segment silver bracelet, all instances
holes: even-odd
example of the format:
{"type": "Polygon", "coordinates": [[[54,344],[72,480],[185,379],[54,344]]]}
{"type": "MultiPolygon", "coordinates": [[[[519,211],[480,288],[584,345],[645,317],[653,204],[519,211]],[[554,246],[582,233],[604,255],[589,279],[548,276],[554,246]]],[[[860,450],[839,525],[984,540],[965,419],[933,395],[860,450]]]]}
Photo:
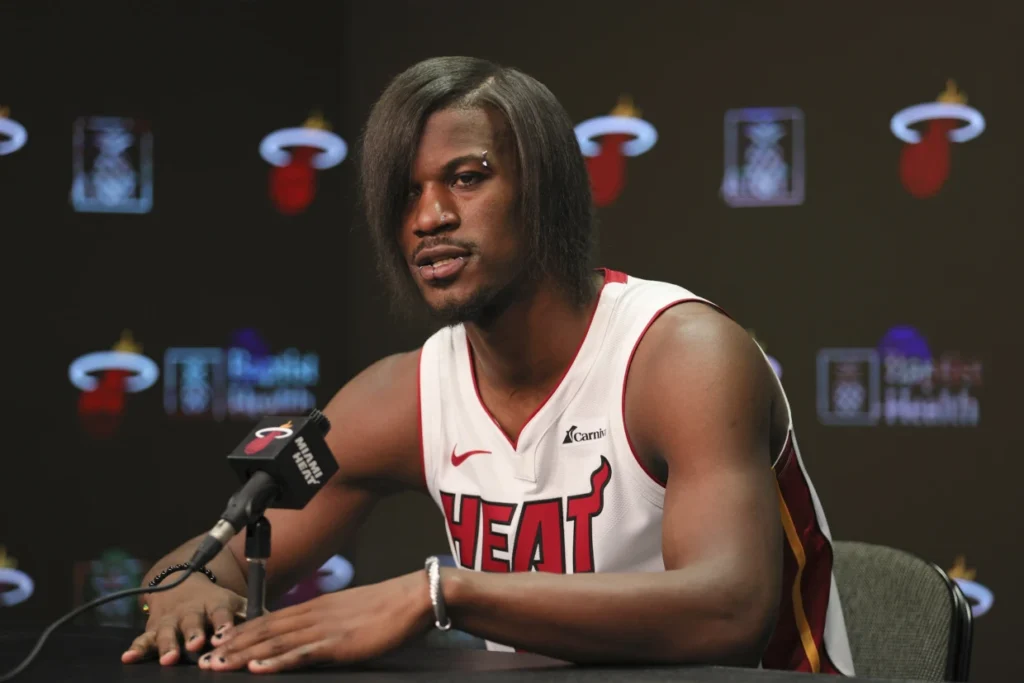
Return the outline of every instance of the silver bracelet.
{"type": "Polygon", "coordinates": [[[429,584],[429,593],[435,617],[435,626],[440,630],[445,631],[449,630],[452,624],[446,613],[446,607],[440,583],[440,565],[439,560],[436,556],[428,557],[425,563],[425,568],[428,576],[429,584]]]}

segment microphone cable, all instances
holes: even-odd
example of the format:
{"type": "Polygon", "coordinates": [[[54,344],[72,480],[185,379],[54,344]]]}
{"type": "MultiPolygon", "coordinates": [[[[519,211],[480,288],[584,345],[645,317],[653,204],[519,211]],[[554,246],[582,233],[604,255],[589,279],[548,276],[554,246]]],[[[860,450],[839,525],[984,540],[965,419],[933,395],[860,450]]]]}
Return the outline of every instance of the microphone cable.
{"type": "Polygon", "coordinates": [[[0,676],[0,683],[6,683],[25,670],[39,653],[47,639],[57,628],[86,611],[102,604],[125,597],[146,593],[155,593],[169,590],[179,585],[187,579],[195,570],[195,566],[189,566],[177,580],[153,587],[144,586],[124,590],[109,594],[93,600],[72,610],[47,627],[26,659],[13,670],[0,676]]]}

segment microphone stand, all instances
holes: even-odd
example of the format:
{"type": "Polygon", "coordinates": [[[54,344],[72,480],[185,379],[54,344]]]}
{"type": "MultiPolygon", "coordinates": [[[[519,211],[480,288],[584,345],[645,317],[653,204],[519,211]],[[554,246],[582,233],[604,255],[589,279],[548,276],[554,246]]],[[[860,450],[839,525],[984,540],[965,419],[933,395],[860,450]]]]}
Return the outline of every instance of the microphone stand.
{"type": "Polygon", "coordinates": [[[258,519],[247,526],[247,532],[245,548],[248,565],[246,621],[249,621],[263,615],[265,611],[266,589],[266,560],[270,557],[271,543],[271,524],[262,514],[258,519]]]}

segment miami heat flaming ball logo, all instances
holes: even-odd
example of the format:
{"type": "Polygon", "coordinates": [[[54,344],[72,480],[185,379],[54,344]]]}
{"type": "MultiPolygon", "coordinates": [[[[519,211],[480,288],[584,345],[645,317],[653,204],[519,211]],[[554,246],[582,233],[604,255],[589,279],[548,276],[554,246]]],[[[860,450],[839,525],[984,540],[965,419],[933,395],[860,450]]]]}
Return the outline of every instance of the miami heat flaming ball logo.
{"type": "Polygon", "coordinates": [[[347,143],[336,134],[330,131],[327,122],[318,114],[313,114],[301,127],[281,129],[271,133],[262,140],[259,147],[261,157],[273,166],[270,173],[269,194],[276,207],[282,214],[293,215],[303,212],[315,197],[317,182],[317,171],[327,169],[339,164],[347,157],[347,143]]]}
{"type": "Polygon", "coordinates": [[[594,203],[599,207],[607,206],[617,199],[625,184],[626,157],[634,157],[644,154],[652,148],[658,139],[657,132],[652,124],[640,118],[641,112],[635,108],[628,96],[623,96],[610,115],[592,118],[579,123],[575,128],[576,135],[585,159],[590,180],[594,203]]]}
{"type": "Polygon", "coordinates": [[[292,423],[289,421],[279,426],[264,428],[256,431],[253,440],[246,444],[244,451],[247,455],[252,455],[261,451],[275,439],[284,439],[293,436],[292,423]]]}
{"type": "Polygon", "coordinates": [[[155,384],[159,375],[159,368],[153,360],[141,354],[142,346],[134,341],[130,331],[125,330],[120,339],[110,351],[93,352],[79,357],[70,364],[68,371],[70,383],[82,391],[78,403],[78,414],[84,430],[95,438],[109,438],[116,432],[120,425],[125,407],[125,394],[142,392],[155,384]]]}
{"type": "Polygon", "coordinates": [[[966,105],[967,99],[964,93],[958,91],[954,82],[949,80],[945,91],[938,96],[937,101],[915,105],[902,110],[892,117],[890,127],[893,134],[905,143],[900,156],[900,175],[903,186],[914,198],[925,198],[933,196],[941,190],[950,175],[950,143],[963,143],[978,137],[985,130],[985,119],[979,111],[966,105]],[[923,134],[910,127],[921,122],[928,122],[923,134]]]}
{"type": "Polygon", "coordinates": [[[26,144],[28,137],[26,129],[23,125],[9,117],[9,109],[5,107],[0,107],[0,156],[10,154],[20,149],[26,144]]]}

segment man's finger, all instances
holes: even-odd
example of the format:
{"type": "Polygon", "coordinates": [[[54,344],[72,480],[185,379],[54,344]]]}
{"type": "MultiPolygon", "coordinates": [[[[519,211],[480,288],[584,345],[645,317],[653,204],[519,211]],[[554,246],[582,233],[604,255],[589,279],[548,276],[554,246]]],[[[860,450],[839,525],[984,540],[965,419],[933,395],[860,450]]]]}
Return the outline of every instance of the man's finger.
{"type": "Polygon", "coordinates": [[[272,632],[264,632],[265,636],[243,646],[233,643],[211,651],[200,660],[200,667],[219,671],[243,669],[250,661],[270,659],[301,648],[306,645],[318,642],[322,637],[322,632],[318,626],[314,625],[298,630],[276,630],[272,632]]]}
{"type": "Polygon", "coordinates": [[[180,634],[174,619],[169,619],[162,620],[156,634],[156,646],[159,653],[159,660],[161,665],[172,665],[178,662],[180,655],[179,639],[180,634]]]}
{"type": "Polygon", "coordinates": [[[146,660],[153,656],[156,652],[156,635],[155,631],[147,631],[135,639],[126,651],[122,654],[121,661],[124,663],[134,663],[146,660]]]}
{"type": "Polygon", "coordinates": [[[254,673],[270,673],[293,669],[301,668],[329,660],[328,653],[328,641],[323,640],[305,644],[280,655],[251,660],[248,665],[250,671],[254,673]]]}
{"type": "MultiPolygon", "coordinates": [[[[238,604],[223,603],[211,609],[208,608],[208,615],[210,623],[214,631],[215,636],[220,634],[235,623],[236,619],[236,613],[239,609],[238,604]]],[[[242,609],[244,614],[244,606],[242,609]]]]}
{"type": "Polygon", "coordinates": [[[179,626],[180,631],[183,636],[185,649],[193,653],[202,649],[206,639],[206,613],[202,606],[197,604],[195,608],[188,611],[182,616],[179,626]]]}

